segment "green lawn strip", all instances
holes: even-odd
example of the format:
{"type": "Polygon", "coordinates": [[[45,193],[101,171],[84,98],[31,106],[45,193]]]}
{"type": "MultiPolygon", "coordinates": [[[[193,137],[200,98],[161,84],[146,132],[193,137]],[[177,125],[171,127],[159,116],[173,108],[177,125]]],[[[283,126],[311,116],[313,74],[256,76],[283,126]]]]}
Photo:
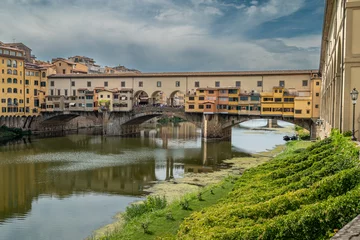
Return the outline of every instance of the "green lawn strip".
{"type": "Polygon", "coordinates": [[[120,232],[115,233],[102,239],[175,239],[178,230],[180,225],[186,217],[190,216],[190,214],[196,211],[200,211],[205,208],[215,204],[232,190],[234,183],[230,178],[227,179],[218,184],[201,189],[201,201],[200,199],[199,193],[194,193],[184,196],[181,201],[175,201],[169,205],[164,209],[144,214],[129,221],[120,232]],[[180,204],[180,202],[187,200],[189,204],[189,210],[184,210],[180,204]],[[143,224],[148,226],[146,234],[144,231],[143,224]]]}

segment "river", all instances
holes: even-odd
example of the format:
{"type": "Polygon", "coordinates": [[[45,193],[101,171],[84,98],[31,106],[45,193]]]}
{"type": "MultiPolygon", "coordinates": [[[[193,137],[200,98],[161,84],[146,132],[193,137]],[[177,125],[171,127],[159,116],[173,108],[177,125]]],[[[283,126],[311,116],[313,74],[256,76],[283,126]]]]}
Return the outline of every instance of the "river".
{"type": "MultiPolygon", "coordinates": [[[[26,138],[0,145],[0,239],[33,240],[83,239],[90,235],[96,229],[113,221],[112,217],[118,212],[124,210],[130,203],[143,198],[146,193],[146,188],[155,182],[172,178],[181,178],[185,172],[209,172],[219,169],[222,160],[246,155],[252,153],[271,149],[276,145],[283,144],[282,136],[287,134],[283,131],[250,130],[237,127],[233,128],[232,142],[204,143],[201,139],[199,130],[193,125],[189,123],[182,123],[175,126],[158,127],[153,129],[145,129],[141,137],[133,138],[105,137],[94,132],[78,133],[55,137],[51,135],[43,138],[26,138]]],[[[263,124],[258,122],[253,124],[263,124]]]]}

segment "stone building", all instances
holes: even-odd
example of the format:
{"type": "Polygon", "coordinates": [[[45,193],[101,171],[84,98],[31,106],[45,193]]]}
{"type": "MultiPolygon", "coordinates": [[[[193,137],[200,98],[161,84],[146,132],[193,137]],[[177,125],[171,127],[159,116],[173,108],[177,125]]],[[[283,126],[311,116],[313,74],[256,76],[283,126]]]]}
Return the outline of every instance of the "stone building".
{"type": "MultiPolygon", "coordinates": [[[[330,0],[326,0],[321,51],[320,70],[322,77],[321,112],[321,130],[320,137],[328,136],[332,128],[337,128],[344,132],[352,129],[353,106],[351,100],[350,93],[353,88],[360,90],[360,0],[344,0],[338,1],[330,0]]],[[[355,124],[356,136],[359,139],[360,102],[357,103],[356,108],[355,124]]]]}

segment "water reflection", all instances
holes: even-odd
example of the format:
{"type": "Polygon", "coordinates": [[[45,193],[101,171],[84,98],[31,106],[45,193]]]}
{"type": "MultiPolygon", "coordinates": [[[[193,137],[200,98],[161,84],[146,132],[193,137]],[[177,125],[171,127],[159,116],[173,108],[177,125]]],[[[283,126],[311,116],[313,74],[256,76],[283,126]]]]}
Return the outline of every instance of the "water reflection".
{"type": "Polygon", "coordinates": [[[106,137],[99,135],[94,135],[96,128],[89,134],[82,133],[55,137],[37,138],[26,138],[7,143],[0,147],[0,239],[6,239],[10,236],[17,236],[12,239],[81,239],[89,235],[91,231],[111,221],[111,217],[119,210],[123,210],[137,196],[143,196],[147,187],[155,181],[175,179],[183,176],[185,172],[210,172],[223,167],[222,160],[247,155],[242,149],[247,150],[253,145],[260,150],[265,150],[264,147],[273,146],[279,141],[283,142],[281,136],[277,136],[273,133],[250,134],[238,128],[233,130],[233,142],[206,143],[201,141],[199,130],[194,125],[187,123],[165,127],[153,126],[145,129],[139,138],[130,138],[106,137]],[[91,224],[87,213],[96,208],[96,218],[91,220],[91,224]],[[55,219],[65,232],[61,231],[50,222],[55,219]],[[43,229],[52,229],[44,232],[42,236],[36,235],[43,229]],[[72,222],[64,214],[64,209],[71,216],[72,222]],[[81,214],[72,215],[73,211],[82,212],[81,214]],[[72,232],[68,229],[77,229],[72,232]],[[50,216],[49,207],[52,211],[50,216]]]}

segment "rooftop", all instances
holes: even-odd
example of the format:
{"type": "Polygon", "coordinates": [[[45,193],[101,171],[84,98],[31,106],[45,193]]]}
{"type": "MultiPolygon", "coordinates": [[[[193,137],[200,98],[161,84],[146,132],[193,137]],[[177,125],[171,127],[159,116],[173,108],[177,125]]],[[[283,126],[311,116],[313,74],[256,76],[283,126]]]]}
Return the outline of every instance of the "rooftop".
{"type": "Polygon", "coordinates": [[[268,71],[234,71],[212,72],[170,72],[148,73],[142,73],[128,72],[112,74],[96,74],[92,75],[84,74],[64,74],[62,75],[58,74],[50,76],[52,78],[111,78],[134,77],[186,77],[191,76],[195,77],[210,76],[253,76],[276,75],[305,75],[314,73],[318,73],[318,70],[272,70],[268,71]]]}

